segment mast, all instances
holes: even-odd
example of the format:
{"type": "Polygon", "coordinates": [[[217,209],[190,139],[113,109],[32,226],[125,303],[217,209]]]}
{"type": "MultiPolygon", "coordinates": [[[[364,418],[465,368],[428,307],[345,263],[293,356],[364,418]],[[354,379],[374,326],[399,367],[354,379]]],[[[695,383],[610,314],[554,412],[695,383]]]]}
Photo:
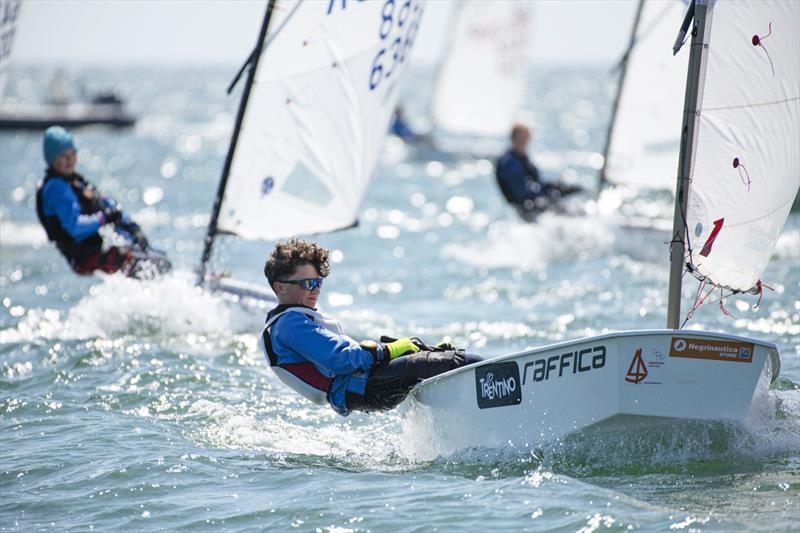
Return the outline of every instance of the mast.
{"type": "MultiPolygon", "coordinates": [[[[679,329],[680,323],[681,292],[684,258],[684,245],[686,237],[686,221],[685,212],[689,193],[691,168],[694,155],[697,103],[705,66],[705,32],[707,8],[707,0],[696,0],[690,6],[681,32],[684,32],[693,13],[694,18],[684,105],[682,131],[676,189],[672,239],[670,243],[670,269],[668,294],[667,329],[679,329]]],[[[675,54],[680,47],[677,42],[673,50],[675,54]]]]}
{"type": "Polygon", "coordinates": [[[612,109],[611,118],[608,129],[604,150],[604,161],[599,180],[597,192],[599,193],[605,186],[607,182],[606,172],[608,159],[608,155],[620,100],[625,80],[629,57],[632,50],[635,44],[637,32],[645,0],[640,0],[637,9],[628,46],[624,54],[619,63],[620,73],[616,94],[612,109]]]}
{"type": "MultiPolygon", "coordinates": [[[[269,0],[261,27],[257,45],[248,60],[249,68],[246,84],[243,91],[232,136],[214,203],[212,213],[204,243],[204,248],[198,271],[198,284],[202,283],[205,277],[208,262],[211,256],[213,242],[217,232],[217,226],[222,200],[226,187],[240,131],[254,78],[256,72],[271,18],[277,0],[269,0]]],[[[241,73],[240,69],[237,79],[241,73]]],[[[233,88],[231,84],[229,91],[233,88]]]]}

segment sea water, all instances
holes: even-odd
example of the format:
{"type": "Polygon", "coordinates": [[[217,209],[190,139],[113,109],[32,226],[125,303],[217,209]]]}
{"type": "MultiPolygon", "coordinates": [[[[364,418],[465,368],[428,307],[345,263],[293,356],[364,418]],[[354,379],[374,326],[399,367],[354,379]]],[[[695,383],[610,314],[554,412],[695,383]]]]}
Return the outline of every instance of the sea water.
{"type": "MultiPolygon", "coordinates": [[[[595,531],[599,530],[798,531],[800,506],[800,218],[792,214],[763,280],[772,288],[754,312],[752,297],[726,299],[727,317],[716,304],[698,310],[687,326],[750,336],[779,345],[783,359],[781,376],[744,424],[685,422],[638,430],[573,436],[557,442],[532,443],[525,449],[470,449],[448,456],[432,456],[401,410],[384,414],[339,416],[327,407],[312,406],[275,380],[256,344],[266,310],[242,307],[194,288],[194,275],[239,99],[224,96],[232,69],[86,69],[77,74],[88,90],[116,89],[139,119],[134,129],[85,128],[75,132],[80,151],[78,169],[139,220],[150,240],[167,251],[176,266],[174,274],[148,283],[113,276],[75,277],[38,225],[34,213],[36,181],[42,177],[41,133],[0,132],[0,353],[0,531],[74,530],[311,531],[595,531]]],[[[355,228],[316,238],[332,250],[332,272],[323,289],[320,305],[340,318],[351,337],[417,335],[433,342],[448,334],[454,342],[486,357],[613,330],[664,327],[669,231],[629,228],[616,218],[593,215],[604,206],[584,201],[585,216],[543,216],[537,224],[523,224],[496,191],[490,159],[404,147],[395,140],[386,144],[355,228]]],[[[523,119],[535,126],[534,158],[546,177],[595,186],[614,90],[614,76],[599,68],[552,68],[531,70],[523,119]]],[[[263,283],[262,267],[273,243],[219,240],[212,267],[253,283],[263,283]]],[[[639,193],[612,210],[657,221],[671,217],[670,193],[639,193]]],[[[44,99],[48,68],[17,68],[5,94],[22,102],[44,99]]],[[[433,72],[417,68],[404,88],[405,109],[417,125],[424,124],[433,72]]],[[[684,309],[698,286],[687,278],[684,309]]],[[[496,138],[482,146],[500,151],[505,141],[496,138]]]]}

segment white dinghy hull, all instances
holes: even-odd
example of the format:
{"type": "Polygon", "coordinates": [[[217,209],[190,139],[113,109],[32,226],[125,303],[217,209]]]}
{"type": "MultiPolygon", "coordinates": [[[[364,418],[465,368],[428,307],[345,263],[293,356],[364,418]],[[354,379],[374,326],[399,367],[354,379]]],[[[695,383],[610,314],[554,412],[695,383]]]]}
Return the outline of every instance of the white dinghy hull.
{"type": "Polygon", "coordinates": [[[265,285],[257,285],[231,278],[225,277],[204,280],[202,287],[209,291],[235,302],[240,302],[244,304],[269,309],[278,305],[277,297],[271,289],[265,285]]]}
{"type": "Polygon", "coordinates": [[[412,391],[409,417],[416,430],[453,450],[476,447],[534,446],[598,425],[628,423],[643,417],[736,421],[744,420],[755,398],[766,391],[779,372],[780,360],[777,347],[773,344],[742,337],[697,331],[654,330],[616,333],[560,343],[520,353],[503,356],[449,372],[424,381],[412,391]]]}

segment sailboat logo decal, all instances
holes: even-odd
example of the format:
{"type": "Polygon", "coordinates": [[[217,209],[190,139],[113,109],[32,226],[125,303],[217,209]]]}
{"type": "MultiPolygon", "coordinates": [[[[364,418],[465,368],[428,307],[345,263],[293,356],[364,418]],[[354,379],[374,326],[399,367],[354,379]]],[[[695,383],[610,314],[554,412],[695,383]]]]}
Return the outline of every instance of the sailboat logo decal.
{"type": "Polygon", "coordinates": [[[642,352],[641,348],[636,351],[636,352],[632,360],[625,378],[626,381],[632,383],[641,383],[648,375],[648,371],[641,354],[642,352]]]}

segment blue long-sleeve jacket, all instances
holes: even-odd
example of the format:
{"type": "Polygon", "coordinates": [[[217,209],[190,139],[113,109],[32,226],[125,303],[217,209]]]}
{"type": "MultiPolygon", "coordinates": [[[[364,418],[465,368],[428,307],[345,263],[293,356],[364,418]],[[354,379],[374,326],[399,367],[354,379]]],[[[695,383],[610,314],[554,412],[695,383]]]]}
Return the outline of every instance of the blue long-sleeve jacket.
{"type": "Polygon", "coordinates": [[[60,179],[49,179],[42,190],[42,205],[45,216],[56,216],[64,230],[74,239],[79,242],[96,233],[105,221],[102,212],[87,214],[82,214],[80,203],[74,191],[67,181],[60,179]]]}
{"type": "Polygon", "coordinates": [[[391,133],[399,137],[406,142],[410,142],[416,139],[417,135],[402,118],[395,116],[392,121],[390,127],[391,133]]]}
{"type": "Polygon", "coordinates": [[[270,335],[273,350],[278,357],[278,364],[285,364],[311,362],[325,376],[332,379],[328,399],[332,407],[341,415],[347,415],[350,411],[346,403],[347,391],[364,395],[369,369],[373,366],[374,358],[370,352],[362,348],[347,336],[334,333],[302,313],[286,313],[272,326],[270,335]]]}
{"type": "Polygon", "coordinates": [[[534,199],[541,194],[542,190],[538,170],[530,161],[526,155],[519,154],[510,149],[498,159],[496,167],[496,176],[498,184],[503,194],[509,202],[519,204],[528,199],[534,199]]]}
{"type": "MultiPolygon", "coordinates": [[[[105,221],[104,215],[100,212],[88,214],[82,212],[80,203],[69,182],[63,179],[48,179],[42,190],[42,205],[45,216],[56,216],[64,230],[77,242],[81,242],[92,235],[96,234],[105,221]]],[[[117,205],[114,200],[104,197],[101,200],[105,208],[117,209],[117,205]]],[[[130,224],[132,219],[124,212],[121,218],[123,224],[130,224]]]]}

